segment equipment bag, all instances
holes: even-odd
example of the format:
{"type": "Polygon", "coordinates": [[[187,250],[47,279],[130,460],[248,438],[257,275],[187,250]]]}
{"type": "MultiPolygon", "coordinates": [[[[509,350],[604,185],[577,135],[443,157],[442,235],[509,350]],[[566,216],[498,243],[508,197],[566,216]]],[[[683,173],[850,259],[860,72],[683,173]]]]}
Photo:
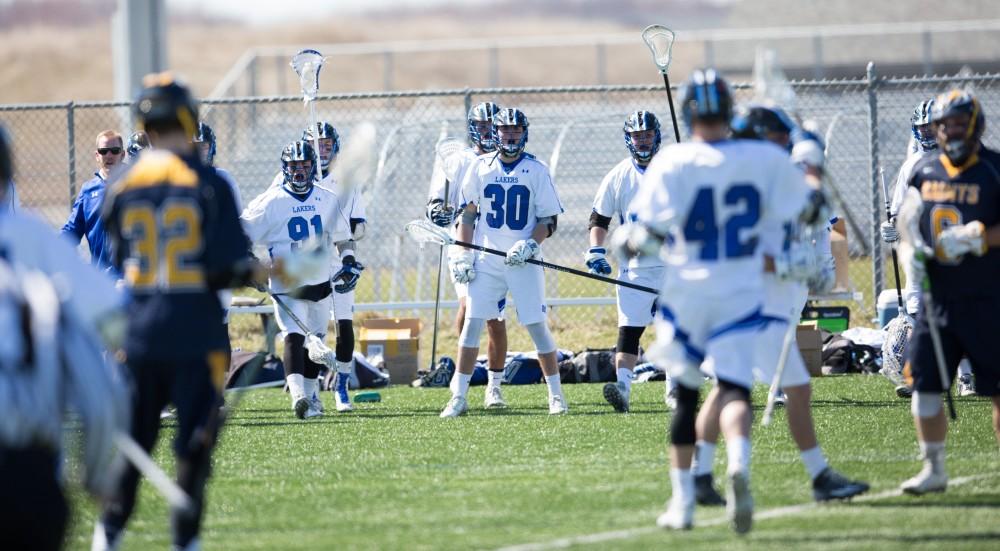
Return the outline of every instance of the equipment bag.
{"type": "Polygon", "coordinates": [[[560,363],[561,383],[583,383],[612,382],[617,380],[615,364],[616,348],[604,349],[592,349],[588,348],[572,357],[572,359],[560,363]]]}
{"type": "Polygon", "coordinates": [[[230,368],[226,376],[225,388],[281,386],[284,384],[284,372],[282,360],[263,351],[256,352],[250,351],[233,351],[230,368]]]}

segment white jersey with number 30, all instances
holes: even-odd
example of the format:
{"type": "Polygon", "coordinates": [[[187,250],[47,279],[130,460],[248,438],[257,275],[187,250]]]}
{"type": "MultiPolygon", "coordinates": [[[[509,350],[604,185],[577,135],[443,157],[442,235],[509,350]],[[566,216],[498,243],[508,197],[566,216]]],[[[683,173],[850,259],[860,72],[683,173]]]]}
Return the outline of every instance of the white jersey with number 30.
{"type": "Polygon", "coordinates": [[[476,204],[479,214],[476,231],[481,232],[484,246],[505,251],[509,250],[517,241],[530,238],[539,218],[554,216],[563,212],[547,166],[527,153],[511,165],[505,165],[494,153],[479,157],[482,161],[466,172],[462,185],[459,207],[463,208],[469,204],[476,204]]]}
{"type": "Polygon", "coordinates": [[[646,171],[643,182],[630,207],[639,222],[667,235],[667,273],[662,292],[665,297],[673,290],[688,290],[696,284],[700,294],[726,297],[742,290],[761,289],[763,277],[763,253],[759,243],[763,228],[795,219],[805,206],[809,191],[801,171],[790,162],[787,152],[768,142],[752,140],[725,140],[717,142],[692,142],[670,145],[656,156],[646,171]]]}

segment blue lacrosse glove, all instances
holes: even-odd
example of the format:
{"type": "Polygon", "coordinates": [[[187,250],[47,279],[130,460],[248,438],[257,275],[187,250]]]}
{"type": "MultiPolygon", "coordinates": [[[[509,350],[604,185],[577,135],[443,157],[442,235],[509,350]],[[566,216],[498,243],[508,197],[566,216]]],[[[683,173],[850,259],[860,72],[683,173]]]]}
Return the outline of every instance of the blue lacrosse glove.
{"type": "Polygon", "coordinates": [[[598,275],[608,275],[612,273],[612,268],[606,258],[606,249],[603,247],[591,247],[585,255],[585,262],[590,273],[598,275]]]}
{"type": "Polygon", "coordinates": [[[456,209],[446,205],[441,199],[435,199],[427,205],[427,217],[436,225],[442,227],[448,227],[455,219],[458,213],[456,209]]]}
{"type": "Polygon", "coordinates": [[[343,264],[341,269],[335,273],[331,280],[334,285],[334,291],[340,294],[348,293],[354,290],[356,286],[364,267],[361,263],[357,262],[353,256],[348,256],[343,259],[343,264]]]}

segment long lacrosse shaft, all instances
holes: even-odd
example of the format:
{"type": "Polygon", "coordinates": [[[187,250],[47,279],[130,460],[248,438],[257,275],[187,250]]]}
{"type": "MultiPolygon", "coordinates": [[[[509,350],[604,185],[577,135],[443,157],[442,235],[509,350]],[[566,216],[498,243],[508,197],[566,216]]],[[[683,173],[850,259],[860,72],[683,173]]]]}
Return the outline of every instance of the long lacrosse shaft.
{"type": "Polygon", "coordinates": [[[305,325],[291,309],[274,293],[270,293],[271,297],[282,310],[295,322],[307,337],[312,334],[305,325]]]}
{"type": "MultiPolygon", "coordinates": [[[[526,262],[547,268],[588,278],[645,292],[652,294],[658,295],[659,291],[652,288],[602,276],[579,270],[535,259],[527,259],[526,262]]],[[[451,243],[470,249],[477,250],[491,254],[506,257],[507,253],[502,251],[462,241],[455,240],[451,243]]]]}
{"type": "Polygon", "coordinates": [[[767,401],[762,419],[762,426],[768,426],[771,422],[775,405],[783,374],[791,348],[797,326],[789,319],[789,328],[786,330],[774,375],[769,389],[767,401]]]}
{"type": "Polygon", "coordinates": [[[932,345],[942,387],[947,403],[950,419],[955,420],[957,416],[951,392],[951,382],[945,362],[945,358],[940,333],[940,326],[938,322],[937,314],[934,310],[934,300],[929,286],[924,289],[922,298],[932,341],[932,345]]]}
{"type": "Polygon", "coordinates": [[[136,467],[146,478],[164,497],[173,506],[185,510],[190,510],[193,505],[191,497],[173,481],[129,435],[123,432],[116,432],[113,437],[116,445],[126,459],[136,467]]]}
{"type": "Polygon", "coordinates": [[[666,93],[668,98],[668,102],[675,138],[676,142],[680,144],[680,134],[672,96],[671,88],[668,75],[666,71],[662,73],[664,81],[666,93]]]}
{"type": "MultiPolygon", "coordinates": [[[[319,142],[319,136],[318,119],[315,108],[315,100],[310,100],[309,105],[311,130],[314,152],[316,156],[315,162],[318,164],[316,174],[316,182],[318,183],[324,178],[321,159],[321,154],[319,142]]],[[[340,341],[340,332],[339,321],[336,314],[335,300],[331,299],[331,311],[334,322],[335,333],[335,337],[338,342],[340,341]]]]}
{"type": "MultiPolygon", "coordinates": [[[[891,246],[891,252],[894,275],[896,282],[897,300],[900,314],[905,313],[901,289],[901,285],[898,264],[897,254],[895,248],[891,246]]],[[[888,194],[888,189],[885,180],[884,173],[881,168],[879,169],[886,213],[887,217],[886,221],[891,221],[891,213],[890,200],[888,194]]]]}
{"type": "MultiPolygon", "coordinates": [[[[440,248],[436,285],[434,315],[434,328],[432,334],[432,344],[430,368],[433,370],[436,359],[436,349],[439,326],[440,300],[441,292],[441,284],[444,256],[446,245],[442,244],[440,248]]],[[[445,181],[444,196],[445,205],[450,207],[449,194],[449,186],[450,182],[446,177],[445,181]]]]}

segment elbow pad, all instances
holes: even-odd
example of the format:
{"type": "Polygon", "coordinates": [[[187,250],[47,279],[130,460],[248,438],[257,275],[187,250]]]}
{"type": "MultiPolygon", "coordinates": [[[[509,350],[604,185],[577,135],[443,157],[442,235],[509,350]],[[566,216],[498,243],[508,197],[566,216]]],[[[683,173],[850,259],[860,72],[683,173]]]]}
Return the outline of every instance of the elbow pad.
{"type": "Polygon", "coordinates": [[[588,229],[589,230],[595,227],[599,227],[608,230],[611,219],[611,217],[607,217],[601,215],[595,211],[592,211],[590,218],[588,229]]]}
{"type": "Polygon", "coordinates": [[[548,228],[548,233],[547,237],[551,237],[555,232],[557,228],[557,216],[549,216],[547,217],[538,218],[538,224],[546,224],[548,228]]]}
{"type": "Polygon", "coordinates": [[[350,218],[350,225],[353,241],[359,241],[365,236],[366,226],[365,219],[361,218],[350,218]]]}

